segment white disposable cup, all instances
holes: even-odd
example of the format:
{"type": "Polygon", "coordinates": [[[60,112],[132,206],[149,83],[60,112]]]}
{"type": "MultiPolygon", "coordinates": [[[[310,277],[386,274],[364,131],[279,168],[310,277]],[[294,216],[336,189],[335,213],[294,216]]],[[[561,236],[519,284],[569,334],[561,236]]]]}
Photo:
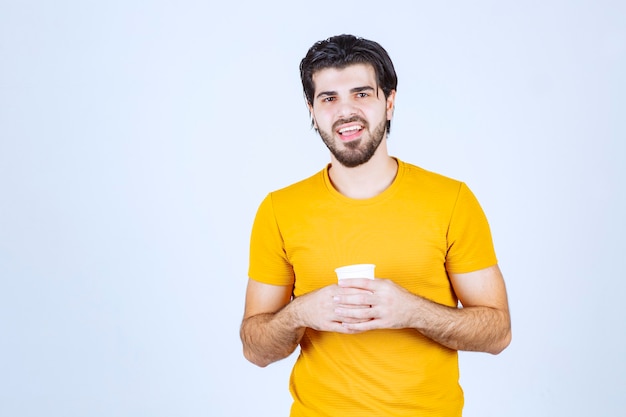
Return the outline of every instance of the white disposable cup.
{"type": "Polygon", "coordinates": [[[339,280],[346,279],[359,278],[363,278],[374,279],[374,274],[375,264],[356,264],[340,267],[335,269],[335,271],[339,280]]]}

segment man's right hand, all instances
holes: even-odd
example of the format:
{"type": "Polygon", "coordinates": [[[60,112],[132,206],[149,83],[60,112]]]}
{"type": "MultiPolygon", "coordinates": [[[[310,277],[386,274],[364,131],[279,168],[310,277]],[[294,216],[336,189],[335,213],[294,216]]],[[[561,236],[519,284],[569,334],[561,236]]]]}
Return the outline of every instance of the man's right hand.
{"type": "Polygon", "coordinates": [[[364,309],[370,308],[370,305],[351,305],[349,306],[340,304],[337,298],[342,295],[357,294],[367,294],[368,292],[364,290],[353,288],[341,288],[337,284],[333,284],[294,299],[289,307],[293,309],[297,322],[301,323],[302,327],[307,327],[319,331],[331,331],[335,332],[346,333],[346,330],[341,323],[359,323],[370,319],[358,319],[342,316],[337,313],[337,308],[364,309]]]}

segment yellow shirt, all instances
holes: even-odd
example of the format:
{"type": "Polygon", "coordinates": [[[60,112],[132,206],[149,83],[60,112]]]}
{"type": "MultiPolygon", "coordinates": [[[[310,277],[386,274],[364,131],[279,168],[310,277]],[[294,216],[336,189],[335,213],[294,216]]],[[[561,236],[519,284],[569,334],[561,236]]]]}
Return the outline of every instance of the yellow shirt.
{"type": "MultiPolygon", "coordinates": [[[[295,297],[337,282],[334,268],[345,265],[363,263],[376,263],[376,277],[390,279],[412,292],[441,304],[456,306],[457,301],[446,272],[466,273],[497,264],[487,220],[478,202],[465,184],[399,161],[398,173],[391,186],[374,198],[359,200],[347,198],[333,188],[326,169],[309,178],[268,195],[259,207],[252,230],[249,275],[253,280],[274,285],[292,285],[295,297]]],[[[461,416],[464,395],[459,384],[457,352],[441,346],[412,329],[392,330],[377,330],[351,335],[307,329],[300,345],[300,354],[292,371],[290,388],[294,401],[291,412],[292,417],[316,416],[461,416]]]]}

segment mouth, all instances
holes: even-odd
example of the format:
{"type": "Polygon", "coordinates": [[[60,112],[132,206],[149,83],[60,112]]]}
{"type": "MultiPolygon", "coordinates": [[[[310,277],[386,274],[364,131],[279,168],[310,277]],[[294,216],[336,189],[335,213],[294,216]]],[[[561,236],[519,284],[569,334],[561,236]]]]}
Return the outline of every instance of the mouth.
{"type": "Polygon", "coordinates": [[[342,141],[349,141],[354,140],[360,138],[362,132],[364,128],[363,124],[357,123],[353,123],[351,124],[345,125],[338,129],[336,131],[342,141]]]}

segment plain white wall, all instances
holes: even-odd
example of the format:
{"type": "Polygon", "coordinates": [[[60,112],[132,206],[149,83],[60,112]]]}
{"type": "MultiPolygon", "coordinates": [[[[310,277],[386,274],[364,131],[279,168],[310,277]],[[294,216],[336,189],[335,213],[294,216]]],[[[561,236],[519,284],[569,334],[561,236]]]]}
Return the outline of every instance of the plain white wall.
{"type": "Polygon", "coordinates": [[[249,230],[258,204],[266,193],[321,170],[329,156],[310,128],[299,81],[298,63],[313,42],[343,32],[378,40],[389,52],[399,75],[397,106],[390,143],[391,153],[407,161],[467,182],[478,196],[490,220],[501,266],[508,284],[515,340],[501,356],[461,353],[462,382],[466,393],[465,416],[612,416],[621,412],[626,384],[625,316],[622,309],[625,190],[626,5],[617,1],[463,1],[387,3],[378,1],[258,2],[155,1],[57,2],[0,0],[0,416],[281,416],[289,411],[288,377],[293,357],[261,370],[243,360],[238,334],[246,280],[249,230]]]}

